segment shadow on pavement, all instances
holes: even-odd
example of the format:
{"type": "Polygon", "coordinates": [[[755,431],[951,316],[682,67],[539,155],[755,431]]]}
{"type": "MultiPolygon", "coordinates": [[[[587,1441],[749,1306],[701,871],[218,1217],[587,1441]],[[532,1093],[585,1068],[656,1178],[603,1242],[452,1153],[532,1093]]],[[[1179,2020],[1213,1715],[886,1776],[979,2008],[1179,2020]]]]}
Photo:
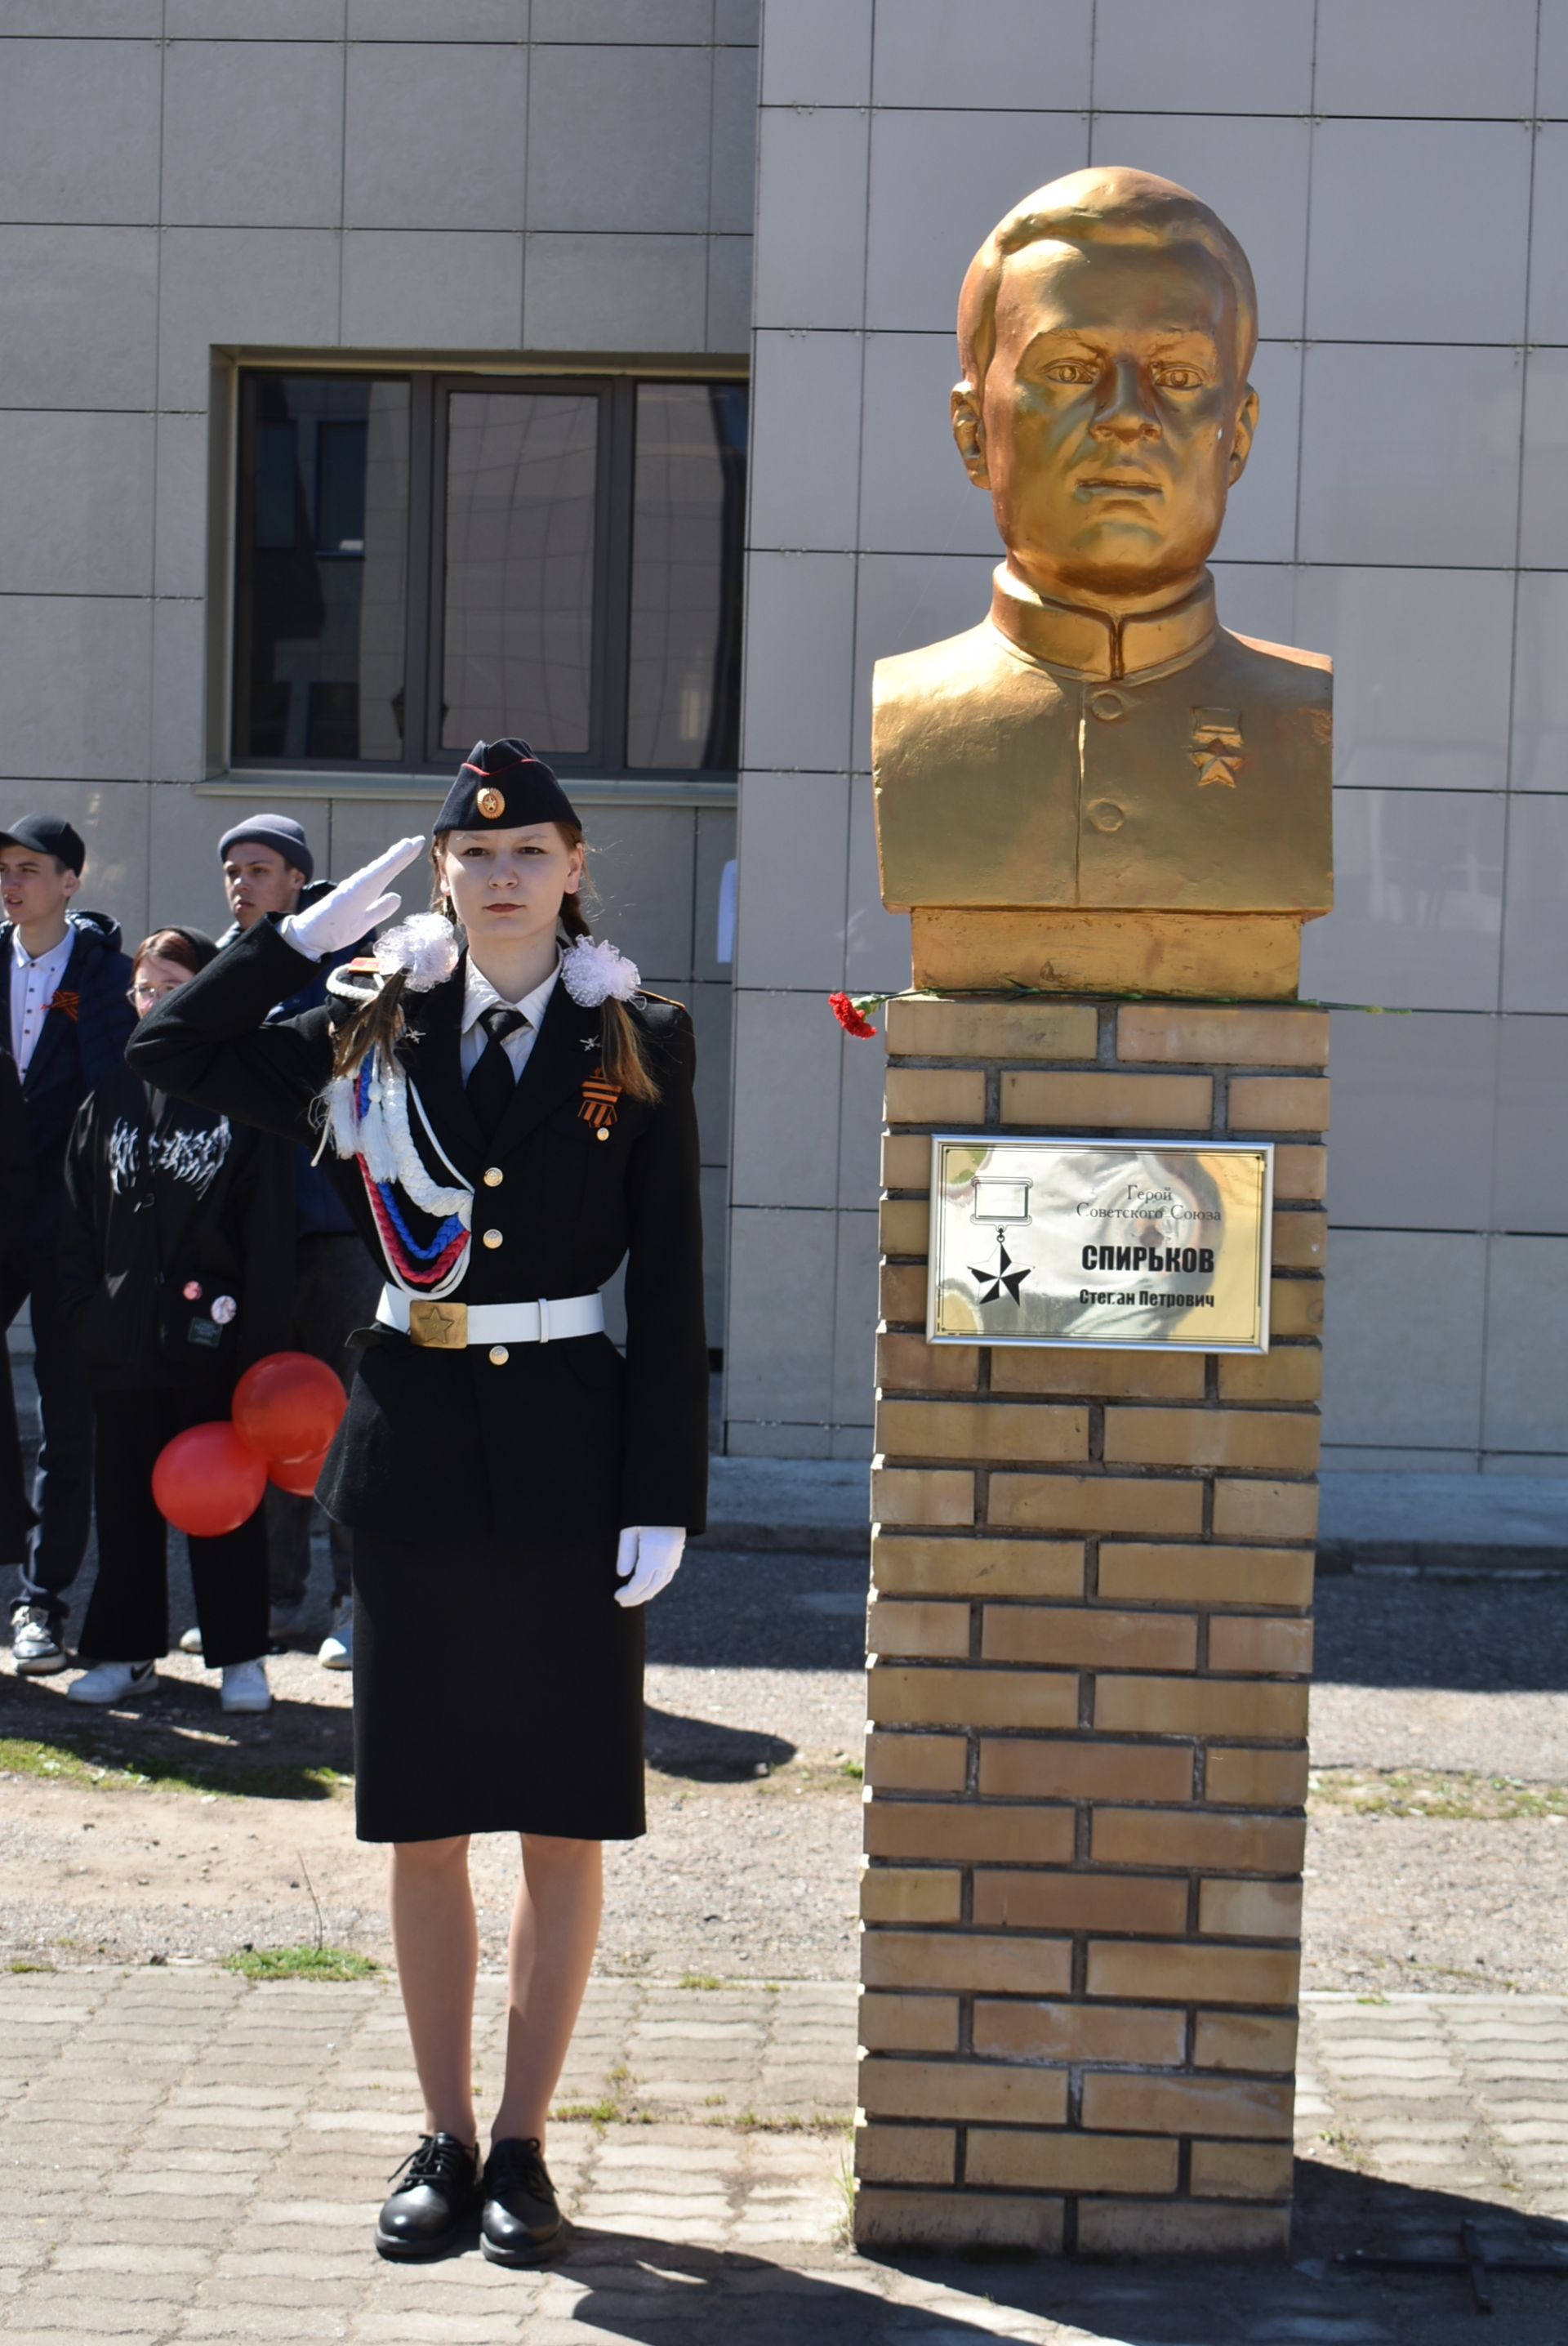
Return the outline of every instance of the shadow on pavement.
{"type": "Polygon", "coordinates": [[[0,1678],[0,1770],[23,1778],[130,1780],[213,1792],[275,1799],[326,1800],[352,1769],[351,1720],[348,1708],[320,1707],[275,1696],[270,1710],[257,1717],[224,1714],[215,1688],[170,1678],[154,1693],[107,1709],[72,1705],[66,1694],[67,1677],[29,1680],[7,1672],[0,1678]]]}
{"type": "Polygon", "coordinates": [[[647,1763],[665,1774],[703,1781],[724,1782],[751,1780],[786,1764],[794,1755],[798,1746],[781,1737],[669,1712],[645,1706],[645,1748],[647,1763]]]}

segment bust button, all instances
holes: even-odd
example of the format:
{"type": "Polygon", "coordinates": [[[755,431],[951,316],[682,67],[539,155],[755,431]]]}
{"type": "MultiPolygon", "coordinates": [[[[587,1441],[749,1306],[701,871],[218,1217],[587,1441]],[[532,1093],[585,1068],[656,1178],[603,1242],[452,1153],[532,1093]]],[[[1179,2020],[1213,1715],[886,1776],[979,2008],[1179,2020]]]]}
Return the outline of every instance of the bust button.
{"type": "Polygon", "coordinates": [[[1123,694],[1114,689],[1102,688],[1092,692],[1087,696],[1086,707],[1099,721],[1115,722],[1126,715],[1131,704],[1123,694]]]}
{"type": "Polygon", "coordinates": [[[1125,820],[1125,812],[1122,807],[1113,801],[1103,799],[1094,802],[1087,811],[1089,823],[1099,832],[1111,833],[1120,829],[1125,820]]]}
{"type": "Polygon", "coordinates": [[[504,1173],[500,1168],[492,1166],[485,1168],[483,1177],[484,1183],[487,1188],[494,1188],[501,1186],[504,1179],[504,1173]]]}
{"type": "Polygon", "coordinates": [[[498,1344],[490,1348],[488,1357],[492,1364],[498,1367],[505,1365],[509,1359],[509,1350],[505,1345],[498,1344]]]}
{"type": "Polygon", "coordinates": [[[499,1249],[504,1243],[503,1234],[499,1229],[492,1228],[483,1233],[483,1243],[485,1248],[492,1250],[499,1249]]]}

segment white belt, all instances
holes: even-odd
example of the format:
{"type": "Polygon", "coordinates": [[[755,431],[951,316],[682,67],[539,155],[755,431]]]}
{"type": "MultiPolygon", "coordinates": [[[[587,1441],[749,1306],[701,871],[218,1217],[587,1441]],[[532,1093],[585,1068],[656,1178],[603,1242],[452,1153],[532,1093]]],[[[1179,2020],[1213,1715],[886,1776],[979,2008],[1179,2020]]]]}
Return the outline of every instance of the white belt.
{"type": "Polygon", "coordinates": [[[467,1304],[453,1300],[440,1302],[412,1298],[397,1289],[384,1285],[376,1312],[380,1323],[412,1336],[415,1342],[426,1348],[443,1349],[551,1341],[601,1332],[606,1325],[602,1293],[504,1304],[467,1304]]]}

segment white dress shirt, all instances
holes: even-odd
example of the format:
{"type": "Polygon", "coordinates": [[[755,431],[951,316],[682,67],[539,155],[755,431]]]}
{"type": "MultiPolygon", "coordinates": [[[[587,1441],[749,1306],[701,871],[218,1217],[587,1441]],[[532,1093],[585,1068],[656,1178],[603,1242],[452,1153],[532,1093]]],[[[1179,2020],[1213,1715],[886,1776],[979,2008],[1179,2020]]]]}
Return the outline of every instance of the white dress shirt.
{"type": "Polygon", "coordinates": [[[42,1032],[47,1003],[62,984],[76,940],[76,932],[69,927],[59,944],[34,960],[25,951],[18,931],[13,933],[10,1002],[12,1054],[19,1073],[25,1075],[42,1032]]]}
{"type": "Polygon", "coordinates": [[[533,1049],[538,1028],[559,975],[560,957],[555,966],[542,983],[515,1003],[509,1002],[476,967],[471,957],[467,964],[460,1038],[460,1056],[463,1076],[465,1084],[482,1056],[489,1037],[480,1022],[484,1011],[500,1003],[517,1010],[526,1023],[504,1037],[503,1046],[516,1078],[521,1073],[533,1049]]]}

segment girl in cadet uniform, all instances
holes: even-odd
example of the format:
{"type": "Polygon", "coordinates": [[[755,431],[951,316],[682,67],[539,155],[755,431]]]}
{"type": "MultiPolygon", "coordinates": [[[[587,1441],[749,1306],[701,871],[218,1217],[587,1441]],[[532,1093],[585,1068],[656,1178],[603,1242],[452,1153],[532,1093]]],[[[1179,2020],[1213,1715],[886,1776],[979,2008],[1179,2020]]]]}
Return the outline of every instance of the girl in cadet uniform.
{"type": "Polygon", "coordinates": [[[149,1081],[279,1134],[316,1142],[387,1280],[319,1497],[354,1536],[356,1824],[361,1839],[392,1842],[391,1922],[426,2128],[379,2218],[376,2246],[390,2258],[438,2255],[479,2205],[484,2253],[503,2263],[535,2262],[554,2249],[562,2223],[543,2154],[549,2109],[592,1962],[602,1905],[601,1842],[643,1833],[641,1606],[667,1583],[705,1515],[708,1405],[691,1026],[685,1008],[639,991],[637,972],[583,917],[583,830],[553,772],[520,740],[476,744],[439,813],[432,851],[434,912],[404,921],[333,979],[327,1006],[268,1025],[271,1005],[305,984],[310,967],[402,909],[387,884],[423,844],[406,839],[305,911],[256,924],[139,1027],[129,1056],[149,1081]],[[522,1876],[511,1935],[505,2079],[488,2158],[481,2162],[469,2079],[476,1931],[466,1862],[469,1834],[507,1830],[522,1835],[522,1876]],[[604,1334],[601,1290],[626,1258],[625,1359],[604,1334]]]}

